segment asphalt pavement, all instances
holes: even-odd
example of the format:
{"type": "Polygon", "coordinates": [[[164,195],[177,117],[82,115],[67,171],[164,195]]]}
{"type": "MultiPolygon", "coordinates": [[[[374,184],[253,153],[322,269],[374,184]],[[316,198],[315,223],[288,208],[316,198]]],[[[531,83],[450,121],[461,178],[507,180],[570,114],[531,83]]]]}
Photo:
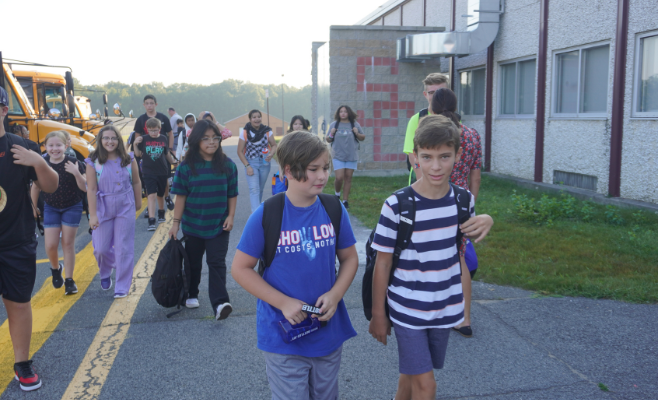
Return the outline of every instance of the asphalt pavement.
{"type": "MultiPolygon", "coordinates": [[[[658,306],[629,304],[618,301],[546,297],[524,290],[476,282],[473,286],[472,314],[474,337],[467,339],[452,331],[444,369],[435,372],[439,399],[658,399],[658,306]]],[[[82,381],[85,388],[96,388],[97,395],[86,394],[71,398],[125,399],[271,399],[262,353],[256,348],[256,300],[235,283],[229,273],[227,285],[234,311],[227,320],[215,321],[207,293],[207,272],[204,268],[199,297],[201,308],[183,311],[169,319],[165,315],[171,311],[156,304],[148,286],[141,299],[134,295],[130,301],[137,301],[125,338],[117,347],[103,380],[82,381]]],[[[114,301],[110,292],[102,292],[97,274],[88,288],[65,315],[33,358],[44,385],[36,393],[23,393],[13,380],[0,396],[0,400],[19,399],[66,399],[67,388],[81,375],[76,374],[114,301]]],[[[364,270],[364,246],[370,231],[352,217],[361,264],[355,280],[344,298],[358,336],[344,343],[339,381],[340,399],[390,399],[394,397],[397,383],[397,348],[394,335],[385,347],[370,337],[361,304],[361,280],[364,270]]],[[[226,262],[230,266],[243,227],[250,214],[247,185],[236,152],[236,141],[233,137],[224,143],[225,152],[238,164],[240,196],[226,262]]],[[[137,218],[136,264],[155,233],[146,231],[146,220],[137,218]]],[[[46,263],[40,265],[35,293],[50,276],[46,263]]],[[[81,227],[76,244],[77,249],[87,246],[86,228],[81,227]]],[[[1,323],[7,318],[4,309],[0,308],[1,323]]],[[[273,163],[271,174],[279,168],[273,163]]],[[[484,258],[479,265],[487,268],[484,258]]]]}

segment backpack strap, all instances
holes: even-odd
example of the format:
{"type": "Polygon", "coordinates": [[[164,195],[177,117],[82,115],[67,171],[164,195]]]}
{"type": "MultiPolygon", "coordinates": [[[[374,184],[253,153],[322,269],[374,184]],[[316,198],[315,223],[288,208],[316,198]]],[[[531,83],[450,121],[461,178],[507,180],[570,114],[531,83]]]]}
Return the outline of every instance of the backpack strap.
{"type": "Polygon", "coordinates": [[[264,202],[263,207],[262,227],[264,232],[265,240],[264,252],[259,264],[259,274],[262,276],[266,268],[270,266],[276,254],[276,250],[280,239],[283,214],[285,203],[285,191],[271,197],[264,202]]]}
{"type": "MultiPolygon", "coordinates": [[[[453,190],[458,211],[458,224],[460,225],[466,222],[471,217],[470,210],[471,194],[465,189],[459,186],[450,183],[453,190]]],[[[458,226],[456,239],[458,250],[462,242],[463,234],[461,231],[458,226]]]]}
{"type": "Polygon", "coordinates": [[[339,198],[337,196],[328,194],[319,194],[318,196],[325,210],[329,216],[334,230],[336,240],[335,245],[336,250],[338,250],[339,237],[342,220],[342,212],[343,208],[339,198]]]}
{"type": "Polygon", "coordinates": [[[428,108],[424,108],[426,109],[422,109],[418,114],[419,114],[419,120],[428,115],[429,113],[428,108]]]}
{"type": "Polygon", "coordinates": [[[416,208],[415,201],[415,195],[410,186],[408,186],[394,193],[397,198],[400,218],[399,221],[395,248],[393,254],[393,265],[392,265],[389,277],[389,284],[391,283],[402,251],[406,249],[409,246],[414,229],[416,208]]]}

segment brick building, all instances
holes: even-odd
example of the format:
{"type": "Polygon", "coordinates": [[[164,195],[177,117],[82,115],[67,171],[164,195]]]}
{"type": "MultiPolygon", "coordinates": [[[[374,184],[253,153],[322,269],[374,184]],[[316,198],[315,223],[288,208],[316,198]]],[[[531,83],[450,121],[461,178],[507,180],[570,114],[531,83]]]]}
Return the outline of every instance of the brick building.
{"type": "Polygon", "coordinates": [[[421,81],[430,71],[451,75],[451,85],[458,98],[458,110],[465,125],[476,129],[483,140],[484,170],[547,183],[561,183],[601,193],[658,204],[658,137],[658,21],[655,17],[655,0],[390,0],[353,26],[331,26],[328,43],[313,42],[313,125],[321,135],[339,104],[345,103],[357,110],[367,138],[360,151],[359,169],[397,169],[402,167],[403,138],[408,116],[426,106],[421,81]]]}
{"type": "MultiPolygon", "coordinates": [[[[289,130],[289,122],[285,122],[285,128],[283,128],[282,121],[278,118],[267,114],[263,112],[262,115],[262,123],[268,125],[273,129],[275,136],[279,136],[283,135],[283,132],[289,130]]],[[[248,113],[242,115],[232,119],[222,124],[232,132],[233,136],[238,136],[241,129],[249,122],[248,113]]]]}

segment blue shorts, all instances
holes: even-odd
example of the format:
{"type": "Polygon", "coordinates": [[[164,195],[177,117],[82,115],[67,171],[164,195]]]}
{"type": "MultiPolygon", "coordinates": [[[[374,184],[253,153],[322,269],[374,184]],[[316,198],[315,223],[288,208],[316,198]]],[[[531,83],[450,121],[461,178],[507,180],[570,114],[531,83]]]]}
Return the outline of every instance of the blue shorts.
{"type": "Polygon", "coordinates": [[[64,209],[57,209],[48,205],[46,202],[44,205],[44,220],[43,224],[44,228],[60,228],[62,225],[72,227],[78,227],[80,223],[83,209],[82,202],[80,202],[72,206],[64,209]]]}
{"type": "Polygon", "coordinates": [[[404,327],[393,322],[393,326],[398,345],[399,363],[399,373],[409,375],[419,375],[437,369],[442,369],[444,365],[450,330],[449,328],[438,328],[412,329],[404,327]]]}
{"type": "Polygon", "coordinates": [[[357,161],[342,161],[335,159],[332,160],[333,164],[333,169],[335,170],[344,169],[348,169],[357,170],[357,161]]]}

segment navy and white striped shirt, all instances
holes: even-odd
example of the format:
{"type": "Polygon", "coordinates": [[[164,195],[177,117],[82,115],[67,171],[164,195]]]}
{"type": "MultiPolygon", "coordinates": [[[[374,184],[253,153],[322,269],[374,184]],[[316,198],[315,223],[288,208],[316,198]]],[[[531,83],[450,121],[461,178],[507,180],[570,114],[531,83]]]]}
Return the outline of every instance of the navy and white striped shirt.
{"type": "MultiPolygon", "coordinates": [[[[399,262],[387,294],[391,320],[400,325],[411,329],[448,328],[458,325],[464,319],[464,309],[459,255],[456,239],[458,224],[458,212],[452,187],[449,193],[441,199],[433,200],[422,197],[415,191],[416,212],[414,229],[409,246],[401,253],[399,262]]],[[[392,253],[395,246],[400,218],[399,209],[396,196],[392,195],[384,203],[371,248],[381,252],[392,253]]],[[[474,197],[471,195],[470,212],[474,216],[474,197]]]]}

